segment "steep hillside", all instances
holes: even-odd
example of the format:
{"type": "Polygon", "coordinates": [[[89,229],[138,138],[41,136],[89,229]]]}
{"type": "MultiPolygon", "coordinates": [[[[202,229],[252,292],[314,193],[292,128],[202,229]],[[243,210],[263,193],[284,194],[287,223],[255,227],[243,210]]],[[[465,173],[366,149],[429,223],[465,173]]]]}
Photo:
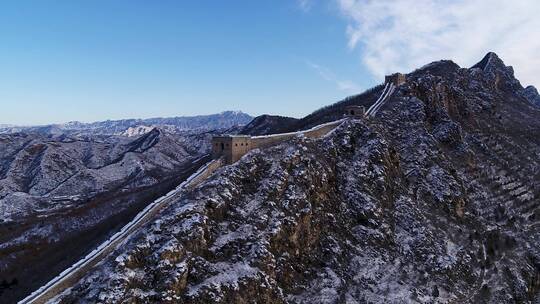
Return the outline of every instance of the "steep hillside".
{"type": "MultiPolygon", "coordinates": [[[[205,303],[520,303],[540,301],[540,110],[523,97],[523,88],[497,56],[491,53],[474,68],[463,69],[448,61],[435,62],[409,74],[407,83],[399,88],[374,119],[348,120],[326,138],[315,140],[299,137],[272,148],[252,151],[235,164],[220,169],[204,183],[162,212],[158,218],[58,299],[59,303],[116,303],[120,302],[205,303]]],[[[340,104],[313,113],[303,124],[323,122],[337,114],[340,104]]],[[[358,102],[368,102],[370,92],[358,102]]]]}
{"type": "Polygon", "coordinates": [[[20,298],[56,275],[117,230],[150,202],[173,188],[204,161],[203,156],[209,152],[209,141],[212,133],[185,132],[181,135],[168,133],[157,128],[141,136],[132,138],[110,136],[90,137],[83,139],[66,136],[54,137],[22,133],[0,135],[0,227],[0,282],[17,282],[14,286],[0,285],[0,298],[8,303],[20,298]]]}
{"type": "Polygon", "coordinates": [[[37,135],[25,134],[4,135],[0,137],[3,149],[0,153],[0,210],[4,211],[2,221],[9,221],[12,214],[5,208],[12,208],[19,213],[35,209],[34,206],[25,206],[10,200],[11,196],[22,197],[44,199],[77,194],[87,196],[121,187],[127,189],[155,183],[156,181],[149,172],[156,171],[170,171],[180,163],[191,157],[198,157],[208,151],[208,136],[196,134],[184,136],[177,136],[155,129],[135,139],[127,139],[119,137],[106,137],[101,140],[83,140],[68,138],[57,140],[37,135]]]}
{"type": "Polygon", "coordinates": [[[375,102],[382,92],[384,87],[383,85],[379,85],[360,94],[348,97],[343,100],[322,108],[300,119],[296,119],[287,117],[262,115],[257,117],[242,129],[241,134],[252,135],[265,135],[270,134],[291,132],[309,129],[319,124],[334,121],[343,118],[344,108],[351,105],[358,105],[368,107],[375,102]]]}

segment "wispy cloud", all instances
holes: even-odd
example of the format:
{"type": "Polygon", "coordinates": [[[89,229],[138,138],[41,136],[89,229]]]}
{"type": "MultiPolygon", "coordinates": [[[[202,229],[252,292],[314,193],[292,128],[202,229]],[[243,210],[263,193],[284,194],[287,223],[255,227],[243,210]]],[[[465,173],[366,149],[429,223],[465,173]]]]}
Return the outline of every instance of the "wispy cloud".
{"type": "Polygon", "coordinates": [[[346,30],[350,49],[358,49],[363,63],[375,77],[381,78],[385,74],[397,71],[408,71],[431,61],[442,59],[452,59],[462,66],[469,66],[480,60],[483,55],[489,51],[496,51],[506,63],[514,66],[518,77],[526,84],[540,84],[540,1],[535,0],[386,0],[336,0],[341,13],[349,22],[346,30]]]}
{"type": "Polygon", "coordinates": [[[348,80],[344,80],[339,78],[331,71],[329,69],[312,62],[306,59],[306,64],[314,70],[325,80],[331,82],[335,84],[339,90],[343,91],[349,94],[359,93],[361,91],[361,87],[352,81],[348,80]]]}
{"type": "Polygon", "coordinates": [[[314,0],[297,0],[297,3],[300,9],[305,12],[309,11],[311,8],[313,3],[311,2],[314,0]]]}

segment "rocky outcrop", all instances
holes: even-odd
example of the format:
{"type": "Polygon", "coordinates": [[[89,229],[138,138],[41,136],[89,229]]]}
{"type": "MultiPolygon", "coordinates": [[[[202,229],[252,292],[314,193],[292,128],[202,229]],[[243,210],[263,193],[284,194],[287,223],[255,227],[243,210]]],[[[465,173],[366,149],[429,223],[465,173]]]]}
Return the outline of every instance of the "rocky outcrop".
{"type": "Polygon", "coordinates": [[[531,85],[531,86],[526,87],[522,92],[523,97],[529,101],[530,103],[539,107],[540,107],[540,95],[535,87],[531,85]]]}
{"type": "Polygon", "coordinates": [[[518,80],[514,76],[514,69],[510,66],[506,66],[502,60],[494,52],[490,52],[478,63],[472,67],[472,69],[476,68],[481,69],[483,73],[485,78],[489,79],[492,83],[494,89],[501,89],[511,91],[517,93],[524,89],[523,88],[518,80]]]}

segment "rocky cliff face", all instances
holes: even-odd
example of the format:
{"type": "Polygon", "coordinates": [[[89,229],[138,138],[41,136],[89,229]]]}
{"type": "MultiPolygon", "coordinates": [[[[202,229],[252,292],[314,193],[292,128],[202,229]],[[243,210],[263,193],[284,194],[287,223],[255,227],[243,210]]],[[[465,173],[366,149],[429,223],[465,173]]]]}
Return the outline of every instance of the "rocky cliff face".
{"type": "MultiPolygon", "coordinates": [[[[372,120],[347,121],[330,135],[318,140],[298,138],[269,149],[252,151],[235,164],[220,169],[204,183],[164,210],[159,217],[72,288],[56,299],[61,303],[125,303],[308,303],[518,303],[539,301],[540,285],[540,137],[540,111],[523,98],[521,86],[512,73],[493,53],[487,58],[471,69],[463,69],[448,61],[433,63],[408,75],[408,80],[372,120]]],[[[358,103],[373,103],[371,93],[358,103]]]]}

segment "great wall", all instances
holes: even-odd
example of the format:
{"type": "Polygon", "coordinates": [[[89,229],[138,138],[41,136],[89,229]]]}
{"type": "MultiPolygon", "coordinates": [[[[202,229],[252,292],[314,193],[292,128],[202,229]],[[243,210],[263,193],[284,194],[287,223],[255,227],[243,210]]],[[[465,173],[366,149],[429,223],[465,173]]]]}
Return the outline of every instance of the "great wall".
{"type": "Polygon", "coordinates": [[[347,106],[344,110],[344,118],[339,120],[319,125],[307,130],[295,132],[259,136],[239,135],[221,135],[212,137],[212,155],[214,160],[223,157],[228,165],[237,161],[251,150],[266,148],[280,143],[293,137],[302,136],[309,138],[318,138],[326,135],[346,119],[366,117],[374,117],[381,108],[393,93],[397,87],[406,81],[406,77],[404,74],[396,73],[385,77],[385,86],[380,96],[375,102],[367,111],[361,106],[347,106]]]}
{"type": "Polygon", "coordinates": [[[311,138],[318,138],[328,133],[341,123],[344,119],[339,120],[320,125],[308,130],[296,132],[276,134],[263,136],[229,135],[215,136],[212,140],[212,155],[215,160],[223,157],[227,164],[231,164],[239,160],[245,154],[254,149],[263,149],[280,143],[293,137],[300,136],[311,138]]]}
{"type": "Polygon", "coordinates": [[[396,73],[385,77],[385,86],[380,96],[373,105],[369,107],[367,111],[361,106],[348,106],[344,108],[344,118],[331,122],[319,125],[307,130],[295,132],[258,136],[236,135],[220,135],[212,138],[212,160],[203,165],[192,175],[173,190],[151,203],[129,223],[125,225],[122,229],[83,258],[18,303],[45,303],[75,284],[83,277],[85,273],[100,262],[131,236],[135,234],[141,226],[147,223],[172,200],[179,199],[182,193],[200,184],[215,171],[224,165],[231,164],[239,160],[242,156],[255,149],[261,149],[276,145],[297,136],[303,136],[309,138],[319,138],[328,134],[347,119],[353,119],[374,117],[390,97],[398,86],[404,83],[406,79],[404,74],[396,73]]]}

